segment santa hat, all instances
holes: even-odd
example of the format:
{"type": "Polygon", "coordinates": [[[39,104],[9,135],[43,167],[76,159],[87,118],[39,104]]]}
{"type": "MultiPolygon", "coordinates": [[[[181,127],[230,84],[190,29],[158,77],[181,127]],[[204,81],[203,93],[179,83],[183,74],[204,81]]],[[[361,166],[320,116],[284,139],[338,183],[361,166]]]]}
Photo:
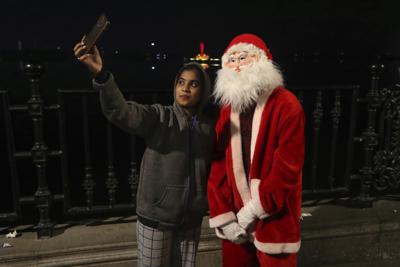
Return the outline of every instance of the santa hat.
{"type": "Polygon", "coordinates": [[[225,50],[223,55],[222,58],[222,62],[226,62],[227,58],[228,60],[228,55],[229,55],[235,52],[243,52],[241,51],[253,52],[260,55],[265,55],[268,59],[272,61],[272,55],[266,45],[264,41],[259,37],[253,34],[248,33],[244,33],[239,35],[234,38],[233,39],[225,50]]]}

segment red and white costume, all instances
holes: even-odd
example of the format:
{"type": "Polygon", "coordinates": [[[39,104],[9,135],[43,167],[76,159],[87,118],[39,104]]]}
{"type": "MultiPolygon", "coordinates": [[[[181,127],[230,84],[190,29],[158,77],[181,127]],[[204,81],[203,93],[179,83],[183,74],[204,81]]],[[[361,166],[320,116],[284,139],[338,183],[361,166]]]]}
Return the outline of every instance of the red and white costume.
{"type": "MultiPolygon", "coordinates": [[[[265,266],[260,258],[260,254],[267,257],[279,254],[290,254],[297,253],[300,247],[300,229],[302,182],[302,169],[304,158],[304,113],[300,103],[295,96],[281,85],[281,79],[276,83],[272,82],[260,93],[256,103],[252,120],[250,147],[250,165],[246,175],[243,159],[240,113],[225,105],[221,109],[216,126],[216,149],[208,183],[208,194],[210,213],[210,227],[216,228],[217,235],[221,237],[221,233],[218,228],[233,221],[237,221],[237,214],[245,205],[251,201],[254,208],[256,217],[252,243],[247,243],[240,245],[233,244],[223,247],[224,266],[245,266],[238,260],[234,260],[240,256],[239,250],[247,251],[249,246],[253,246],[260,265],[265,266]],[[229,264],[224,260],[228,257],[233,259],[229,264]],[[236,246],[236,249],[229,250],[231,246],[236,246]]],[[[247,34],[234,38],[224,55],[229,54],[229,49],[238,44],[249,43],[264,51],[270,60],[269,51],[259,45],[260,40],[252,35],[247,34]]],[[[278,265],[272,266],[294,266],[295,262],[285,264],[284,256],[278,265]]]]}

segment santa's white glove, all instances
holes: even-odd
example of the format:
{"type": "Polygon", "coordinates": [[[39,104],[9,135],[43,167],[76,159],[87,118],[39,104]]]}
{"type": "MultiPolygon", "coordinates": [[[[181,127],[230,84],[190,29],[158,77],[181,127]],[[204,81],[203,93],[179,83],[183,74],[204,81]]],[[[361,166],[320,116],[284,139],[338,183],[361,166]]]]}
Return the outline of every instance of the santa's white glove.
{"type": "Polygon", "coordinates": [[[249,237],[247,233],[242,227],[241,228],[237,222],[232,222],[224,226],[217,228],[216,229],[217,236],[221,238],[226,239],[236,244],[241,244],[247,242],[249,237]]]}
{"type": "Polygon", "coordinates": [[[242,228],[247,230],[250,226],[257,218],[257,217],[253,200],[251,201],[249,201],[245,206],[241,208],[237,214],[238,223],[242,228]]]}

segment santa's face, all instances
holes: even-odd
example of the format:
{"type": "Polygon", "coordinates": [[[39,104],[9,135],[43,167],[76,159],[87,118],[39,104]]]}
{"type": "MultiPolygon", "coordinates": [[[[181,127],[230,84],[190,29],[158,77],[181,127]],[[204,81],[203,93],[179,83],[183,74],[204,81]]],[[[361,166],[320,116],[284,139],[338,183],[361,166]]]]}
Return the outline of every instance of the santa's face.
{"type": "Polygon", "coordinates": [[[227,57],[223,56],[223,67],[217,72],[217,78],[213,95],[218,102],[222,105],[230,105],[233,111],[242,112],[247,110],[254,105],[261,94],[265,93],[269,93],[278,86],[282,84],[282,77],[279,70],[274,65],[272,61],[263,53],[251,52],[247,50],[239,51],[237,50],[227,55],[227,57]]]}
{"type": "Polygon", "coordinates": [[[252,53],[248,53],[247,51],[244,51],[240,52],[235,52],[231,53],[228,57],[228,60],[224,63],[224,67],[227,68],[235,70],[237,72],[241,72],[242,68],[251,64],[259,59],[257,55],[252,53]]]}

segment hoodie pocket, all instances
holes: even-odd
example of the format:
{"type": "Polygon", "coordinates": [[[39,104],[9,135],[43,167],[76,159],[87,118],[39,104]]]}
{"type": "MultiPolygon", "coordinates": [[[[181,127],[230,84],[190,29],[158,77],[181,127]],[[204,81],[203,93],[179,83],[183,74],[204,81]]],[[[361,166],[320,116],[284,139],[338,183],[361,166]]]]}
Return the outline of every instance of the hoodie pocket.
{"type": "Polygon", "coordinates": [[[155,213],[158,218],[163,221],[176,224],[181,222],[185,211],[185,204],[188,190],[187,190],[186,186],[182,185],[167,185],[164,190],[161,196],[157,201],[152,204],[155,213]]]}

